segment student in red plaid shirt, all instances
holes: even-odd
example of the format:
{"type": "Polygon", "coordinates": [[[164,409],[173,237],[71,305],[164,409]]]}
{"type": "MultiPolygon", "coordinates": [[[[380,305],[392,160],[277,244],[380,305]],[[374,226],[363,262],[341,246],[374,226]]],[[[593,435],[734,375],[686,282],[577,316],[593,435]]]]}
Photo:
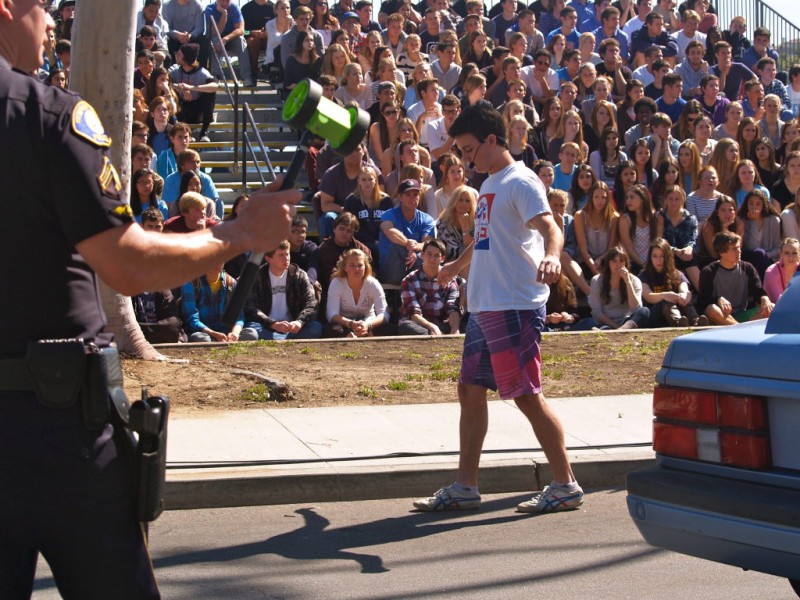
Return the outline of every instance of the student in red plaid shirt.
{"type": "Polygon", "coordinates": [[[437,282],[437,277],[446,254],[444,243],[437,239],[432,239],[425,242],[422,253],[422,267],[406,276],[401,283],[402,315],[398,325],[398,335],[438,335],[458,333],[461,316],[459,305],[459,290],[455,279],[450,280],[444,287],[437,282]]]}

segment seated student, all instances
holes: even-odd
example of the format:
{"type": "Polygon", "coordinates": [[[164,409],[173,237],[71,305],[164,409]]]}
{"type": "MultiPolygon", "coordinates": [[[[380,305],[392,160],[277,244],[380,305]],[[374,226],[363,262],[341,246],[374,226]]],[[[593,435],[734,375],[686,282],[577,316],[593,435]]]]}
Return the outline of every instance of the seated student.
{"type": "Polygon", "coordinates": [[[198,230],[205,229],[218,223],[217,218],[207,218],[206,213],[207,200],[203,195],[196,192],[186,192],[181,197],[178,203],[180,214],[167,220],[164,225],[164,231],[174,233],[189,233],[198,230]]]}
{"type": "Polygon", "coordinates": [[[754,266],[762,280],[766,271],[780,256],[781,239],[781,224],[779,214],[768,199],[768,195],[757,189],[747,193],[737,215],[744,221],[744,230],[742,255],[744,260],[754,266]]]}
{"type": "Polygon", "coordinates": [[[591,283],[591,291],[588,299],[593,318],[602,329],[633,329],[646,327],[650,310],[643,306],[641,297],[642,287],[641,281],[629,271],[630,264],[625,250],[617,246],[611,248],[603,257],[600,273],[593,277],[591,283]]]}
{"type": "Polygon", "coordinates": [[[199,45],[195,43],[182,44],[176,56],[177,63],[170,68],[169,74],[179,98],[180,105],[176,117],[181,121],[187,123],[201,123],[201,127],[198,137],[200,141],[205,142],[209,141],[207,133],[213,118],[218,86],[217,81],[198,61],[199,45]]]}
{"type": "Polygon", "coordinates": [[[672,136],[671,132],[673,123],[670,117],[664,113],[657,112],[652,117],[650,121],[650,128],[652,133],[644,138],[647,142],[651,154],[650,158],[652,168],[655,169],[664,160],[677,158],[680,144],[680,142],[672,136]]]}
{"type": "Polygon", "coordinates": [[[224,214],[224,207],[213,181],[210,176],[200,170],[201,162],[199,153],[191,148],[179,153],[176,158],[178,171],[165,178],[162,198],[169,206],[171,215],[178,214],[176,201],[182,196],[180,191],[184,174],[191,171],[200,179],[202,194],[212,202],[215,214],[221,219],[224,214]]]}
{"type": "Polygon", "coordinates": [[[136,53],[136,67],[133,76],[133,89],[144,90],[156,65],[156,60],[152,52],[148,50],[141,50],[136,53]]]}
{"type": "Polygon", "coordinates": [[[662,77],[663,91],[663,95],[656,100],[658,111],[667,114],[673,122],[677,122],[687,101],[682,97],[683,91],[683,81],[681,75],[673,72],[662,77]]]}
{"type": "Polygon", "coordinates": [[[723,231],[713,237],[713,247],[719,259],[708,265],[701,271],[700,282],[700,291],[697,306],[713,325],[731,325],[756,319],[769,317],[774,306],[765,290],[755,269],[751,264],[741,260],[741,236],[734,233],[723,231]]]}
{"type": "Polygon", "coordinates": [[[641,184],[636,184],[626,193],[625,200],[626,208],[619,220],[619,239],[629,258],[630,265],[634,273],[638,274],[646,264],[648,252],[651,242],[663,232],[663,218],[661,214],[653,211],[649,190],[641,184]]]}
{"type": "MultiPolygon", "coordinates": [[[[177,304],[171,291],[168,289],[160,291],[145,292],[131,298],[136,319],[147,341],[151,343],[169,343],[186,342],[187,338],[182,329],[182,323],[179,317],[177,304]]],[[[156,208],[148,208],[141,213],[141,226],[147,231],[161,232],[163,228],[163,214],[156,208]]]]}
{"type": "Polygon", "coordinates": [[[183,285],[181,294],[182,302],[181,307],[186,331],[189,336],[189,342],[219,342],[254,341],[258,340],[258,333],[251,328],[244,328],[244,314],[239,315],[233,327],[226,326],[222,321],[226,306],[236,287],[236,280],[225,271],[221,264],[200,277],[183,285]]]}
{"type": "Polygon", "coordinates": [[[636,115],[636,124],[624,133],[624,147],[630,148],[636,140],[647,136],[651,134],[650,122],[654,114],[658,111],[656,103],[653,99],[646,97],[642,97],[634,103],[634,111],[636,115]]]}
{"type": "Polygon", "coordinates": [[[136,221],[142,223],[142,215],[144,211],[150,208],[156,208],[162,215],[163,219],[168,218],[168,208],[165,202],[159,198],[155,190],[154,172],[147,168],[143,168],[134,172],[131,178],[130,206],[136,221]]]}
{"type": "MultiPolygon", "coordinates": [[[[566,211],[569,201],[569,195],[562,190],[548,190],[547,195],[548,203],[552,211],[554,220],[561,230],[564,240],[564,246],[560,258],[562,273],[570,279],[570,288],[574,296],[574,286],[577,286],[587,297],[590,291],[589,284],[583,276],[581,265],[577,262],[579,254],[574,225],[574,217],[566,211]]],[[[564,291],[563,286],[559,290],[564,291]]]]}
{"type": "Polygon", "coordinates": [[[187,149],[191,140],[191,129],[188,124],[179,122],[172,129],[169,134],[170,143],[170,147],[160,153],[156,163],[156,169],[159,175],[165,179],[170,175],[178,171],[177,162],[177,155],[187,149]]]}
{"type": "Polygon", "coordinates": [[[378,260],[378,241],[380,230],[380,224],[383,213],[394,206],[390,197],[380,190],[377,173],[371,166],[362,166],[358,176],[358,183],[353,193],[348,196],[344,203],[344,211],[354,214],[359,219],[359,228],[356,234],[356,238],[370,249],[371,254],[374,260],[378,260]]]}
{"type": "Polygon", "coordinates": [[[710,73],[719,77],[720,89],[730,101],[738,100],[742,97],[741,90],[744,83],[754,78],[755,74],[745,65],[740,62],[733,62],[732,46],[727,42],[721,41],[714,44],[714,54],[718,63],[710,68],[710,73]]]}
{"type": "Polygon", "coordinates": [[[142,50],[146,50],[152,54],[155,59],[155,67],[169,66],[172,61],[166,44],[157,34],[157,29],[150,25],[145,25],[138,30],[138,34],[135,41],[135,50],[137,53],[142,50]]]}
{"type": "Polygon", "coordinates": [[[650,312],[648,327],[685,327],[689,325],[708,325],[707,317],[699,317],[693,304],[688,280],[675,266],[672,249],[667,241],[662,238],[656,238],[650,246],[645,267],[639,276],[642,284],[642,296],[650,312]]]}
{"type": "Polygon", "coordinates": [[[292,264],[296,265],[307,274],[309,279],[313,285],[317,283],[318,262],[317,244],[312,241],[306,239],[308,228],[308,222],[302,215],[295,215],[292,219],[290,233],[288,237],[290,244],[290,259],[292,264]]]}
{"type": "Polygon", "coordinates": [[[573,111],[564,112],[556,133],[556,137],[551,140],[548,145],[547,154],[548,160],[553,161],[560,159],[560,154],[565,144],[570,143],[574,143],[580,150],[575,162],[582,163],[589,159],[589,147],[583,139],[583,125],[582,120],[578,112],[573,110],[573,111]]]}
{"type": "Polygon", "coordinates": [[[764,279],[764,287],[773,303],[777,302],[789,283],[795,275],[800,265],[800,242],[796,238],[788,237],[783,240],[780,249],[780,258],[776,263],[767,268],[764,279]]]}
{"type": "Polygon", "coordinates": [[[359,249],[372,261],[374,260],[369,249],[355,238],[355,234],[358,230],[359,222],[356,216],[348,212],[343,212],[335,219],[332,235],[322,241],[317,250],[316,257],[318,272],[318,281],[323,291],[327,290],[332,275],[341,256],[348,250],[359,249]]]}
{"type": "MultiPolygon", "coordinates": [[[[244,35],[244,20],[238,6],[228,0],[216,0],[204,8],[204,15],[207,20],[214,19],[228,55],[237,58],[241,75],[245,87],[254,87],[256,83],[253,76],[244,35]]],[[[220,39],[212,36],[210,40],[217,52],[221,52],[220,39]]],[[[225,77],[222,72],[217,72],[216,76],[221,79],[225,77]]],[[[284,60],[288,57],[288,53],[283,54],[284,60]]],[[[219,71],[219,66],[214,66],[215,71],[219,71]]]]}
{"type": "Polygon", "coordinates": [[[401,281],[401,316],[398,326],[398,335],[437,335],[458,333],[461,316],[459,305],[459,293],[457,281],[453,278],[446,285],[440,285],[437,278],[445,257],[445,246],[440,240],[430,239],[423,244],[421,268],[411,272],[401,281]]]}
{"type": "Polygon", "coordinates": [[[619,215],[615,209],[610,189],[605,183],[598,181],[590,191],[589,199],[584,208],[576,212],[574,220],[574,231],[579,254],[575,255],[576,260],[583,265],[585,271],[592,276],[599,274],[601,269],[600,261],[607,251],[616,245],[619,229],[618,225],[619,215]]]}
{"type": "Polygon", "coordinates": [[[388,195],[394,198],[397,194],[399,183],[409,177],[403,175],[403,171],[408,167],[413,165],[418,167],[423,172],[417,177],[426,188],[432,189],[431,195],[435,194],[435,188],[436,184],[434,172],[427,166],[423,166],[423,153],[425,150],[412,139],[401,140],[397,145],[396,152],[395,169],[391,171],[385,179],[385,190],[388,195]]]}
{"type": "Polygon", "coordinates": [[[398,188],[399,205],[383,213],[379,239],[380,269],[384,282],[398,286],[406,274],[419,266],[419,254],[423,243],[435,235],[435,224],[433,218],[417,208],[420,202],[421,184],[418,180],[406,179],[401,182],[398,188]]]}
{"type": "Polygon", "coordinates": [[[581,152],[580,148],[576,142],[565,142],[561,147],[559,154],[560,162],[554,166],[554,171],[555,175],[552,187],[556,189],[567,191],[571,188],[574,175],[581,152]]]}
{"type": "Polygon", "coordinates": [[[346,250],[339,260],[327,291],[326,310],[327,322],[324,329],[325,337],[370,337],[381,332],[388,333],[389,318],[385,296],[382,286],[372,275],[372,271],[368,255],[358,249],[346,250]]]}
{"type": "MultiPolygon", "coordinates": [[[[367,156],[367,150],[364,144],[360,144],[353,151],[348,154],[337,164],[327,169],[321,179],[318,193],[322,215],[319,219],[319,232],[320,238],[329,237],[332,232],[333,224],[338,214],[342,213],[346,198],[355,190],[359,174],[367,156]]],[[[367,157],[368,165],[375,167],[367,157]]]]}
{"type": "MultiPolygon", "coordinates": [[[[450,262],[456,259],[470,246],[474,238],[475,216],[478,192],[473,188],[463,184],[456,187],[450,195],[447,204],[440,214],[436,224],[437,238],[444,244],[446,261],[450,262]]],[[[468,275],[469,268],[468,265],[460,274],[463,278],[468,275]]]]}
{"type": "Polygon", "coordinates": [[[260,267],[253,289],[245,305],[244,311],[246,326],[256,331],[259,339],[266,340],[299,339],[316,339],[322,336],[322,325],[317,319],[318,300],[316,296],[314,287],[303,270],[290,263],[290,241],[284,241],[274,250],[265,254],[265,264],[260,267]]]}

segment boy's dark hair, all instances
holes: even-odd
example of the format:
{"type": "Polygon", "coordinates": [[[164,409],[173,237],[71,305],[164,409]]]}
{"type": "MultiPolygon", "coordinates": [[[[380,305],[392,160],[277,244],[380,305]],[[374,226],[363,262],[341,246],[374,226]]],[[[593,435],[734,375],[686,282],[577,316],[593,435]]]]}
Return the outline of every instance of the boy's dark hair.
{"type": "Polygon", "coordinates": [[[492,59],[495,60],[505,57],[505,55],[509,54],[510,52],[509,48],[502,46],[496,46],[492,51],[492,59]]]}
{"type": "Polygon", "coordinates": [[[359,0],[353,5],[356,11],[360,10],[368,6],[372,6],[372,2],[369,0],[359,0]]]}
{"type": "Polygon", "coordinates": [[[135,59],[137,61],[141,58],[147,58],[149,62],[154,63],[155,61],[155,57],[151,50],[143,49],[136,52],[135,59]]]}
{"type": "Polygon", "coordinates": [[[131,158],[135,157],[137,154],[142,153],[152,157],[154,152],[150,146],[144,143],[138,143],[131,146],[131,158]]]}
{"type": "Polygon", "coordinates": [[[661,125],[665,125],[671,128],[673,124],[671,118],[665,113],[660,112],[656,112],[651,118],[650,123],[651,128],[657,127],[661,125]]]}
{"type": "Polygon", "coordinates": [[[422,251],[424,252],[429,246],[435,246],[440,252],[443,257],[446,257],[446,248],[444,243],[440,239],[434,238],[430,238],[432,239],[427,240],[423,245],[422,251]]]}
{"type": "Polygon", "coordinates": [[[699,85],[701,88],[705,88],[708,84],[710,82],[715,80],[719,80],[718,76],[711,74],[710,74],[703,76],[700,80],[699,85]]]}
{"type": "Polygon", "coordinates": [[[713,247],[715,252],[719,255],[729,250],[730,246],[741,242],[741,236],[735,233],[727,231],[722,231],[714,235],[713,242],[713,247]]]}
{"type": "Polygon", "coordinates": [[[354,232],[358,232],[360,224],[356,216],[349,212],[343,212],[334,220],[334,228],[340,225],[348,226],[352,228],[354,232]]]}
{"type": "Polygon", "coordinates": [[[756,64],[756,70],[760,71],[764,69],[766,65],[771,64],[776,67],[776,63],[774,59],[768,56],[767,56],[758,60],[756,64]]]}
{"type": "Polygon", "coordinates": [[[673,72],[668,74],[664,76],[662,80],[663,87],[676,85],[679,82],[683,82],[682,76],[678,73],[673,72]]]}
{"type": "Polygon", "coordinates": [[[442,99],[441,104],[443,106],[460,106],[460,101],[457,96],[452,94],[448,94],[442,99]]]}
{"type": "Polygon", "coordinates": [[[491,103],[482,100],[464,109],[449,128],[448,135],[455,137],[466,134],[472,134],[481,143],[485,142],[489,135],[495,135],[498,144],[505,146],[505,125],[501,115],[491,103]]]}
{"type": "Polygon", "coordinates": [[[62,54],[66,52],[71,52],[71,44],[70,40],[65,39],[61,39],[56,42],[54,49],[55,54],[62,54]]]}
{"type": "Polygon", "coordinates": [[[148,25],[144,25],[138,32],[139,37],[156,37],[156,30],[152,26],[148,25]]]}
{"type": "Polygon", "coordinates": [[[767,37],[769,40],[771,37],[771,33],[769,29],[765,27],[761,26],[756,28],[753,33],[753,40],[757,37],[767,37]]]}
{"type": "Polygon", "coordinates": [[[653,62],[651,68],[654,73],[659,71],[665,68],[669,69],[670,65],[663,59],[658,59],[653,62]]]}
{"type": "Polygon", "coordinates": [[[291,224],[291,228],[300,227],[304,227],[302,228],[308,229],[308,221],[301,215],[295,215],[292,219],[291,224]]]}
{"type": "Polygon", "coordinates": [[[161,210],[155,207],[151,207],[141,212],[141,219],[142,223],[149,221],[153,221],[163,223],[164,219],[161,210]]]}
{"type": "Polygon", "coordinates": [[[534,163],[532,171],[538,175],[539,171],[543,168],[550,167],[548,168],[554,169],[554,164],[551,162],[543,159],[539,159],[534,163]]]}

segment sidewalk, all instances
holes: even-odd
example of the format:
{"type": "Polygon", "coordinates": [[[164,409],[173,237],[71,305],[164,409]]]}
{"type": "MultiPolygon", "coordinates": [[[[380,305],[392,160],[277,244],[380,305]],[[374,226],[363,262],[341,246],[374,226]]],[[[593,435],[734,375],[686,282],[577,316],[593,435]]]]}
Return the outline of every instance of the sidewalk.
{"type": "MultiPolygon", "coordinates": [[[[212,417],[174,417],[170,419],[168,445],[167,508],[176,509],[338,501],[428,495],[453,480],[458,460],[458,403],[442,404],[247,410],[216,414],[212,417]]],[[[564,425],[567,446],[576,476],[584,488],[623,485],[626,472],[653,464],[651,395],[548,399],[564,425]]],[[[551,482],[550,470],[528,424],[511,400],[489,402],[489,430],[483,450],[480,490],[485,493],[533,491],[551,482]]]]}

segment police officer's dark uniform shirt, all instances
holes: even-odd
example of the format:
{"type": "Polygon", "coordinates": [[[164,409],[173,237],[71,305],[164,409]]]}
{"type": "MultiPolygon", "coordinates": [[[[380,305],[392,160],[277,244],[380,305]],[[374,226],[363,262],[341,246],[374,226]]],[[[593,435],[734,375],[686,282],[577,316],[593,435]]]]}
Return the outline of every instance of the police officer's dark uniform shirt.
{"type": "MultiPolygon", "coordinates": [[[[130,210],[122,198],[119,178],[106,153],[110,143],[93,108],[74,94],[41,83],[36,79],[16,70],[0,55],[0,174],[3,217],[0,221],[0,255],[5,258],[4,288],[0,295],[0,356],[19,356],[24,352],[26,340],[80,337],[89,340],[97,338],[105,323],[97,289],[96,275],[75,249],[76,244],[108,229],[131,221],[130,210]]],[[[101,335],[99,341],[104,342],[108,339],[101,335]]]]}

